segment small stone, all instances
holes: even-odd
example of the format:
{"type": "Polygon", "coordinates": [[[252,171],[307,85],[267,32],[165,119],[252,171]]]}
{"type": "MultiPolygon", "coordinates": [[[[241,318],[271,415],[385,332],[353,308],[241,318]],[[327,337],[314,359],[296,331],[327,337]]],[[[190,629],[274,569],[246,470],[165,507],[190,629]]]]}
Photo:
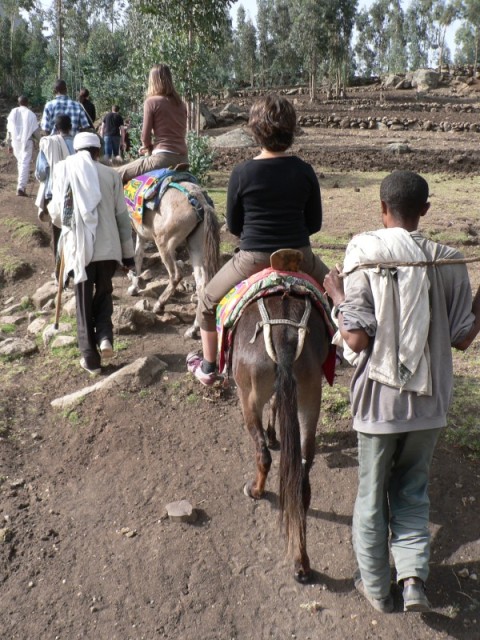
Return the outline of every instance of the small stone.
{"type": "Polygon", "coordinates": [[[30,581],[28,584],[28,588],[33,588],[35,586],[33,581],[30,581]]]}
{"type": "Polygon", "coordinates": [[[23,478],[19,478],[10,482],[10,487],[13,489],[19,488],[24,486],[25,485],[25,481],[23,478]]]}
{"type": "Polygon", "coordinates": [[[462,578],[468,578],[470,574],[468,569],[467,568],[463,568],[457,572],[457,575],[462,578]]]}
{"type": "Polygon", "coordinates": [[[13,533],[11,529],[7,528],[0,528],[0,544],[9,542],[13,537],[13,533]]]}
{"type": "Polygon", "coordinates": [[[478,579],[478,575],[475,573],[471,573],[469,576],[470,579],[474,581],[477,581],[478,579]]]}
{"type": "Polygon", "coordinates": [[[168,516],[171,521],[178,522],[184,522],[191,523],[196,521],[197,517],[197,512],[187,500],[180,500],[182,501],[173,502],[166,505],[166,509],[168,516]]]}

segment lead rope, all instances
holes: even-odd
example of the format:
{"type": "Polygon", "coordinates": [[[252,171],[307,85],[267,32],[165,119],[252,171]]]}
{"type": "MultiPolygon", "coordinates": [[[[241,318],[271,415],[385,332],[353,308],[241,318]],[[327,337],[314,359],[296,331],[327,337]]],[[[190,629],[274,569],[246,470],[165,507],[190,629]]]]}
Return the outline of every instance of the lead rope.
{"type": "Polygon", "coordinates": [[[302,352],[308,327],[307,326],[311,311],[311,302],[309,298],[305,296],[305,310],[301,320],[298,323],[289,319],[270,319],[263,298],[258,299],[258,306],[262,320],[256,323],[254,334],[250,341],[250,345],[254,343],[259,332],[263,328],[264,341],[267,353],[274,363],[278,364],[272,341],[271,332],[271,325],[287,325],[292,326],[298,329],[298,341],[294,361],[298,359],[302,352]]]}

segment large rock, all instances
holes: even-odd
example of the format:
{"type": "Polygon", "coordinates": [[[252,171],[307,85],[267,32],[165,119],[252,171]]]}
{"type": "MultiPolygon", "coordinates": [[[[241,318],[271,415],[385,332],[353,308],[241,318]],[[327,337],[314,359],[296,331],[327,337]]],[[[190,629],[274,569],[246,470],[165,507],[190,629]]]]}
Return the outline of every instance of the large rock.
{"type": "Polygon", "coordinates": [[[37,343],[28,338],[7,338],[0,343],[0,355],[12,358],[14,358],[32,354],[38,351],[37,343]]]}
{"type": "Polygon", "coordinates": [[[154,355],[140,358],[112,374],[106,378],[100,380],[95,384],[88,386],[80,390],[62,397],[54,399],[51,403],[52,407],[61,409],[70,407],[86,396],[99,390],[104,389],[127,389],[130,391],[138,391],[150,385],[158,376],[163,371],[167,368],[167,364],[154,355]]]}
{"type": "Polygon", "coordinates": [[[428,69],[420,69],[415,71],[412,78],[412,87],[420,91],[423,91],[431,89],[436,89],[439,84],[440,74],[434,70],[428,69]]]}
{"type": "Polygon", "coordinates": [[[53,281],[49,281],[43,285],[34,293],[32,297],[32,301],[36,309],[42,309],[46,303],[55,298],[58,290],[58,285],[53,281]]]}
{"type": "Polygon", "coordinates": [[[222,135],[211,138],[211,147],[227,148],[229,147],[236,148],[242,148],[255,146],[255,142],[251,136],[247,134],[243,128],[237,128],[222,135]]]}
{"type": "Polygon", "coordinates": [[[215,115],[210,111],[206,105],[202,103],[200,106],[200,127],[202,130],[216,127],[217,123],[217,119],[215,115]]]}

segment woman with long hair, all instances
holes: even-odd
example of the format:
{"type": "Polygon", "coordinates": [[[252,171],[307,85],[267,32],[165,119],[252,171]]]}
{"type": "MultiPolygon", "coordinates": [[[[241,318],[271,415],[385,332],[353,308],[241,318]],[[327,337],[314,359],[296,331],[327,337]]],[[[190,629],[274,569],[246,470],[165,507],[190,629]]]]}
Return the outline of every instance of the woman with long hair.
{"type": "Polygon", "coordinates": [[[166,64],[157,64],[152,67],[149,74],[144,110],[143,124],[141,137],[142,143],[140,150],[141,157],[123,166],[117,168],[124,183],[137,176],[153,170],[169,167],[188,162],[188,155],[186,142],[187,110],[185,105],[174,86],[170,69],[166,64]]]}

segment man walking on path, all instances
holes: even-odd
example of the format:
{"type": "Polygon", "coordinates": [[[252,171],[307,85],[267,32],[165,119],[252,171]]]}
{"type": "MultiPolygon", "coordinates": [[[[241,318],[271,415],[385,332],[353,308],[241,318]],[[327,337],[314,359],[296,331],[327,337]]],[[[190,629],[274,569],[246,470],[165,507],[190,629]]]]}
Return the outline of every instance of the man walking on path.
{"type": "Polygon", "coordinates": [[[61,220],[59,215],[55,219],[49,210],[49,204],[52,198],[54,169],[57,163],[65,159],[70,155],[74,154],[73,137],[71,133],[71,118],[67,115],[58,115],[55,120],[55,129],[59,133],[42,137],[40,141],[39,150],[36,163],[35,176],[40,183],[35,204],[38,208],[38,216],[41,221],[51,220],[52,226],[52,237],[55,262],[57,267],[57,246],[61,231],[61,220]]]}
{"type": "Polygon", "coordinates": [[[105,141],[105,158],[109,161],[113,159],[121,159],[120,150],[124,148],[125,144],[125,130],[123,117],[120,115],[118,105],[113,105],[111,111],[104,116],[102,126],[102,135],[105,141]]]}
{"type": "Polygon", "coordinates": [[[445,426],[453,387],[453,368],[451,347],[466,350],[480,331],[480,287],[473,300],[467,269],[461,252],[423,237],[418,230],[420,219],[428,212],[428,183],[412,171],[395,171],[384,179],[380,189],[383,229],[358,235],[347,246],[342,279],[335,268],[325,277],[324,286],[334,303],[333,317],[337,317],[340,335],[357,362],[351,385],[352,424],[358,435],[359,483],[353,518],[353,544],[359,568],[354,577],[355,586],[376,610],[385,613],[393,612],[389,558],[389,538],[398,582],[403,588],[404,611],[428,612],[430,608],[425,589],[429,568],[430,547],[428,481],[432,456],[441,428],[445,426]]]}
{"type": "Polygon", "coordinates": [[[81,130],[90,128],[90,122],[84,109],[79,102],[73,100],[67,96],[67,87],[64,80],[58,79],[54,88],[55,98],[45,104],[41,122],[41,128],[49,135],[57,132],[55,128],[55,120],[58,115],[69,115],[72,125],[72,136],[81,130]]]}
{"type": "Polygon", "coordinates": [[[17,191],[17,196],[26,196],[26,189],[28,182],[33,150],[33,137],[39,138],[40,132],[36,116],[28,107],[28,98],[21,95],[18,99],[18,106],[11,111],[7,118],[7,142],[10,153],[13,153],[17,161],[18,174],[17,191]]]}
{"type": "Polygon", "coordinates": [[[134,268],[134,250],[129,215],[125,204],[123,188],[119,174],[112,169],[99,163],[100,139],[96,134],[84,132],[77,135],[74,140],[74,147],[77,153],[56,164],[54,175],[54,190],[52,202],[54,214],[59,209],[62,219],[62,232],[59,249],[63,252],[66,277],[73,276],[75,288],[78,344],[82,357],[79,365],[92,375],[100,373],[101,358],[110,358],[113,354],[113,326],[111,318],[113,311],[112,293],[113,289],[112,280],[119,263],[128,268],[134,268]]]}

